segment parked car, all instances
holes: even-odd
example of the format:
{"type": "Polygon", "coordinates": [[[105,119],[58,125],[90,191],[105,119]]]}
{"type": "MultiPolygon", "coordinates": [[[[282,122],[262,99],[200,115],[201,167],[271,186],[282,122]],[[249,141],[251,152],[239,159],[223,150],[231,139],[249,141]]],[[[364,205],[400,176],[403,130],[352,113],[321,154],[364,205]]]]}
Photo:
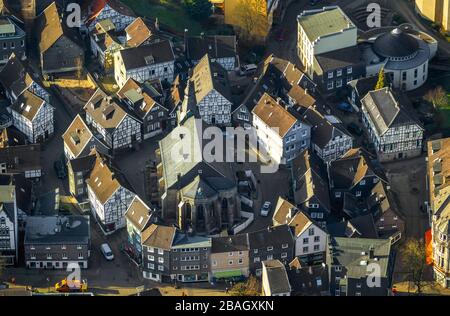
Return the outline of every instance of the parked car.
{"type": "Polygon", "coordinates": [[[101,245],[101,251],[106,260],[110,261],[114,260],[114,255],[110,247],[107,243],[105,243],[101,245]]]}
{"type": "Polygon", "coordinates": [[[348,131],[353,134],[359,136],[363,135],[364,132],[363,132],[362,128],[357,125],[357,124],[353,122],[347,125],[347,127],[348,131]]]}
{"type": "Polygon", "coordinates": [[[271,207],[271,202],[265,201],[261,209],[261,216],[266,217],[267,217],[270,211],[271,207]]]}
{"type": "Polygon", "coordinates": [[[246,64],[248,65],[241,66],[240,71],[240,75],[243,76],[248,76],[253,74],[256,73],[257,67],[257,65],[255,64],[246,64]]]}
{"type": "Polygon", "coordinates": [[[60,160],[55,161],[54,164],[54,169],[58,178],[60,179],[64,179],[68,176],[67,175],[66,167],[63,161],[59,159],[60,160]]]}

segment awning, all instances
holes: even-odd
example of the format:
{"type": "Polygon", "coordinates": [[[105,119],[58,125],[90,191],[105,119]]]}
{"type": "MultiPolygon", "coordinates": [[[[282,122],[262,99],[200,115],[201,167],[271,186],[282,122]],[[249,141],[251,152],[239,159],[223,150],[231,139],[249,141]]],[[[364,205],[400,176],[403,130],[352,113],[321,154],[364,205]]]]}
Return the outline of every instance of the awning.
{"type": "Polygon", "coordinates": [[[214,273],[214,277],[219,279],[221,278],[225,278],[238,277],[242,276],[242,274],[241,270],[230,270],[228,271],[223,271],[214,273]]]}

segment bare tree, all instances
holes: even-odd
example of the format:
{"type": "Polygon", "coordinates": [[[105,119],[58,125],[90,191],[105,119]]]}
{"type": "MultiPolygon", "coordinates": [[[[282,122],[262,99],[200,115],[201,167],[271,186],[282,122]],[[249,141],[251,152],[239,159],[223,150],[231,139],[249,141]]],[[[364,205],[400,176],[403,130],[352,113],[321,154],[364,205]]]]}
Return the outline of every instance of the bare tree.
{"type": "Polygon", "coordinates": [[[258,7],[258,1],[240,0],[235,9],[234,14],[236,18],[241,31],[240,34],[243,39],[250,42],[250,41],[267,32],[268,24],[267,18],[259,12],[258,7]]]}
{"type": "Polygon", "coordinates": [[[260,296],[261,294],[261,286],[258,280],[254,276],[250,276],[245,282],[240,282],[233,286],[230,292],[231,296],[260,296]]]}
{"type": "Polygon", "coordinates": [[[425,100],[431,103],[432,103],[434,108],[437,109],[441,107],[447,107],[449,104],[448,96],[442,86],[439,86],[435,88],[428,91],[424,97],[425,100]]]}
{"type": "Polygon", "coordinates": [[[426,267],[426,248],[425,244],[423,240],[411,238],[406,241],[401,250],[402,262],[405,267],[409,272],[410,282],[411,280],[416,287],[417,294],[420,294],[422,292],[423,284],[423,277],[424,271],[426,267]]]}

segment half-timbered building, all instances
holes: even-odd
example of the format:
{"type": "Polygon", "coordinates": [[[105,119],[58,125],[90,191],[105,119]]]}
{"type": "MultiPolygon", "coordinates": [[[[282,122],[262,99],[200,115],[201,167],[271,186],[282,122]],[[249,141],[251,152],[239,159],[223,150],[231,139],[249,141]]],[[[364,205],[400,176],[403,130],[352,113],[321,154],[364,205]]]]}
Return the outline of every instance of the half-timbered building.
{"type": "Polygon", "coordinates": [[[369,92],[362,100],[362,105],[363,121],[368,131],[369,137],[376,149],[380,162],[417,157],[422,153],[422,147],[424,135],[424,129],[411,111],[411,104],[407,97],[400,92],[395,91],[388,87],[378,90],[369,92]]]}
{"type": "Polygon", "coordinates": [[[96,24],[94,29],[89,33],[91,50],[93,54],[98,60],[101,66],[106,70],[114,70],[114,56],[123,46],[116,31],[115,25],[111,21],[110,19],[100,21],[96,24]]]}
{"type": "Polygon", "coordinates": [[[148,80],[158,79],[163,82],[170,84],[174,81],[175,61],[175,56],[170,41],[165,40],[142,46],[129,48],[121,50],[115,55],[114,68],[115,66],[115,79],[120,88],[124,86],[128,79],[132,78],[137,81],[142,83],[148,80]]]}
{"type": "Polygon", "coordinates": [[[88,179],[86,180],[88,193],[88,197],[90,202],[92,214],[105,234],[110,234],[121,228],[126,226],[125,214],[133,200],[135,196],[131,189],[130,185],[123,174],[115,167],[103,156],[94,149],[92,153],[96,155],[96,161],[88,179]]]}
{"type": "Polygon", "coordinates": [[[5,265],[13,265],[17,262],[18,258],[18,213],[15,192],[15,187],[11,185],[1,185],[0,188],[0,260],[2,260],[5,265]]]}
{"type": "Polygon", "coordinates": [[[114,97],[108,96],[102,91],[98,89],[87,103],[84,108],[86,112],[86,123],[90,126],[92,130],[96,131],[96,136],[110,148],[113,152],[124,149],[131,148],[141,142],[141,122],[122,108],[114,97]]]}
{"type": "Polygon", "coordinates": [[[27,90],[21,94],[15,102],[10,107],[13,119],[13,125],[19,130],[27,136],[28,141],[32,143],[43,142],[53,135],[54,131],[54,120],[53,116],[54,108],[43,99],[31,92],[27,90]]]}
{"type": "Polygon", "coordinates": [[[90,7],[91,14],[88,15],[85,23],[88,27],[89,30],[92,30],[98,22],[109,19],[116,27],[118,31],[122,31],[133,22],[134,18],[134,14],[132,10],[121,2],[117,0],[97,0],[93,1],[90,7]]]}

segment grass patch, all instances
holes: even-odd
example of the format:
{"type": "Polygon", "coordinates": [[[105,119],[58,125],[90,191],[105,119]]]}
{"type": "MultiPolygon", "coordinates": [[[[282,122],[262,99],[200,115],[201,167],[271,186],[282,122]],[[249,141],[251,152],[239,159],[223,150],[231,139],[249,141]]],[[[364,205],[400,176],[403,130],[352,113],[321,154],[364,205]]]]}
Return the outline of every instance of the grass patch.
{"type": "Polygon", "coordinates": [[[175,29],[180,32],[184,32],[187,27],[191,34],[200,34],[202,30],[201,24],[188,15],[184,8],[179,1],[171,0],[122,0],[122,2],[131,8],[139,15],[152,18],[158,18],[161,23],[175,29]]]}

